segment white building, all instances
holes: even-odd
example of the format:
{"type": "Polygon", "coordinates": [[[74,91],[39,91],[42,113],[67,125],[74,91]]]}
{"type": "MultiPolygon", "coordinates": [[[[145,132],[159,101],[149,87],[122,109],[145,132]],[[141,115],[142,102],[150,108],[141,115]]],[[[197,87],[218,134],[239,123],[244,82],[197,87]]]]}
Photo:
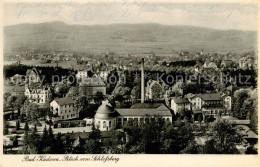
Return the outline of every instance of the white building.
{"type": "Polygon", "coordinates": [[[191,103],[191,107],[194,114],[203,114],[203,116],[213,116],[215,117],[224,110],[223,103],[223,101],[219,93],[213,93],[211,94],[195,94],[188,97],[188,98],[191,103]]]}
{"type": "Polygon", "coordinates": [[[89,76],[89,71],[87,70],[80,70],[82,71],[78,71],[76,75],[76,78],[79,79],[88,78],[89,76]]]}
{"type": "Polygon", "coordinates": [[[186,98],[172,98],[171,103],[171,108],[174,112],[176,116],[177,113],[179,113],[184,110],[191,110],[191,105],[190,101],[186,98]]]}
{"type": "Polygon", "coordinates": [[[101,78],[105,81],[106,81],[108,76],[110,72],[111,71],[100,71],[99,74],[101,78]]]}
{"type": "Polygon", "coordinates": [[[53,100],[50,104],[51,109],[52,107],[53,114],[54,116],[53,121],[63,120],[67,120],[77,118],[79,117],[79,113],[78,112],[75,108],[74,104],[74,100],[72,98],[68,97],[63,97],[65,98],[57,98],[53,100]]]}
{"type": "Polygon", "coordinates": [[[158,116],[165,121],[172,123],[172,116],[173,116],[169,109],[162,103],[138,103],[129,108],[121,108],[115,109],[117,113],[117,123],[118,127],[122,127],[126,122],[131,120],[137,122],[141,122],[146,123],[144,122],[149,122],[149,120],[154,118],[157,116],[158,116]]]}
{"type": "Polygon", "coordinates": [[[28,69],[26,72],[26,78],[27,82],[29,85],[34,84],[36,84],[37,82],[37,84],[41,83],[40,73],[42,72],[35,68],[32,69],[28,69]]]}
{"type": "Polygon", "coordinates": [[[100,106],[96,112],[95,117],[95,126],[101,131],[109,131],[113,129],[115,129],[116,125],[116,114],[114,110],[110,104],[109,105],[108,101],[103,101],[101,106],[100,106]]]}
{"type": "Polygon", "coordinates": [[[41,86],[33,87],[29,87],[27,84],[25,87],[25,91],[24,93],[27,98],[28,98],[29,102],[39,104],[39,105],[44,104],[48,102],[51,96],[51,93],[50,88],[41,86]]]}

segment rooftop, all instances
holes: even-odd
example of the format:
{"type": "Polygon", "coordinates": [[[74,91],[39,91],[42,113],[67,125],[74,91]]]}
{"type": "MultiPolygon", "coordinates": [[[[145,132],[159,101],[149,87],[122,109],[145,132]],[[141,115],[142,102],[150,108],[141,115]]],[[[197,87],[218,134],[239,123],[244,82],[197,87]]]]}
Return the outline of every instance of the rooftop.
{"type": "Polygon", "coordinates": [[[54,100],[60,105],[73,104],[74,102],[74,100],[70,97],[66,97],[62,98],[55,98],[54,100]]]}
{"type": "Polygon", "coordinates": [[[202,98],[202,100],[207,101],[217,100],[221,100],[221,95],[217,93],[214,93],[210,94],[195,94],[196,96],[202,98]]]}
{"type": "Polygon", "coordinates": [[[186,98],[178,98],[175,97],[171,99],[174,100],[174,101],[176,104],[189,103],[189,100],[186,98]]]}
{"type": "Polygon", "coordinates": [[[172,114],[168,108],[162,103],[138,103],[129,108],[122,108],[116,109],[117,113],[122,116],[152,116],[156,115],[165,116],[172,116],[172,114]]]}

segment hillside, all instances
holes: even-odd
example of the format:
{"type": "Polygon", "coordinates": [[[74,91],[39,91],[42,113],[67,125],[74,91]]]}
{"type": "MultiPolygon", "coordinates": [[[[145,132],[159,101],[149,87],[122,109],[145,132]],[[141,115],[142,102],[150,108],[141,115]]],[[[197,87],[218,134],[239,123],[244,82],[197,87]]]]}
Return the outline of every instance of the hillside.
{"type": "Polygon", "coordinates": [[[4,48],[6,52],[23,47],[33,49],[53,50],[93,52],[103,52],[107,51],[122,52],[143,52],[170,53],[174,51],[178,52],[179,50],[198,51],[202,49],[206,51],[217,52],[226,52],[230,51],[235,52],[241,52],[255,49],[257,45],[257,32],[249,31],[227,30],[221,30],[187,26],[169,26],[157,24],[123,24],[101,25],[70,25],[60,22],[47,22],[49,23],[33,24],[22,24],[4,27],[4,48]]]}

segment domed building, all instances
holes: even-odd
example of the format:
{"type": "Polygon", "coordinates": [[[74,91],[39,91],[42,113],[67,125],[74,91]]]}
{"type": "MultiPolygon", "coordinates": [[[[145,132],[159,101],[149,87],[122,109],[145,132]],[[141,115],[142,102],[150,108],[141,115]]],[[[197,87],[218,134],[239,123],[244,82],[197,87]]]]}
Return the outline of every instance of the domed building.
{"type": "Polygon", "coordinates": [[[95,126],[101,131],[109,131],[113,129],[115,129],[116,125],[116,113],[112,106],[107,102],[109,101],[103,101],[101,106],[97,109],[95,116],[95,126]]]}

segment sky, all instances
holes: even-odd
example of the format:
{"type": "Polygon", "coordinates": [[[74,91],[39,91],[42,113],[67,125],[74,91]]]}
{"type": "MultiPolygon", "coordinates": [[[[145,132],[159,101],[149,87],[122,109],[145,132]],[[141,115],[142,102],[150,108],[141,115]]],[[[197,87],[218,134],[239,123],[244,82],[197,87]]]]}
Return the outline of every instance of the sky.
{"type": "Polygon", "coordinates": [[[149,3],[145,0],[134,0],[130,1],[125,0],[115,3],[94,3],[91,0],[86,3],[74,3],[70,2],[66,3],[4,3],[4,26],[25,23],[38,23],[56,21],[60,21],[69,24],[76,24],[93,25],[98,24],[137,23],[157,23],[167,25],[187,25],[211,28],[220,29],[228,29],[249,30],[258,31],[258,7],[254,4],[237,4],[231,3],[227,4],[213,3],[149,3]]]}

